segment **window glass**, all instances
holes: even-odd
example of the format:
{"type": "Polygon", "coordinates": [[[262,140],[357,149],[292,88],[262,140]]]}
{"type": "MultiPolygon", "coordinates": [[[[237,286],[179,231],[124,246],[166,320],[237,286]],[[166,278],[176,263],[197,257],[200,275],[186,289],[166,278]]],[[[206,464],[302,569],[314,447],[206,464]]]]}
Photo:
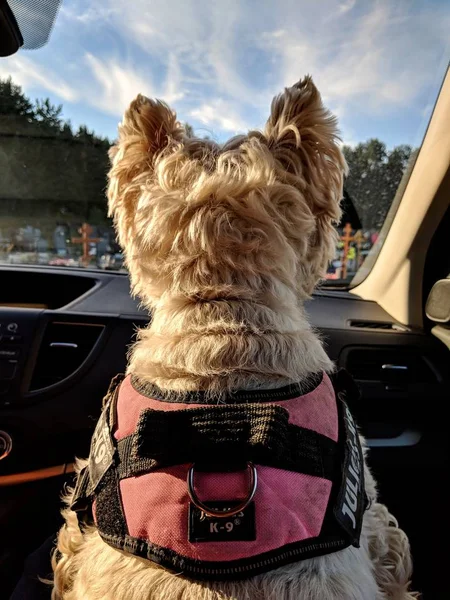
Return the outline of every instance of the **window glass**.
{"type": "MultiPolygon", "coordinates": [[[[108,167],[107,150],[116,135],[118,121],[130,100],[138,93],[164,99],[176,108],[180,119],[199,135],[223,141],[245,129],[264,126],[272,96],[307,73],[311,73],[328,107],[339,117],[343,148],[350,170],[346,183],[345,216],[338,229],[340,240],[326,278],[329,285],[349,283],[374,245],[397,190],[416,157],[447,67],[450,24],[450,3],[443,0],[409,0],[374,2],[370,0],[273,1],[231,0],[225,3],[196,0],[168,0],[162,1],[76,0],[62,3],[49,42],[37,50],[24,50],[0,61],[0,262],[11,264],[39,264],[123,270],[123,258],[106,214],[105,177],[108,167]]],[[[31,0],[14,0],[11,6],[22,6],[37,4],[31,0]]]]}

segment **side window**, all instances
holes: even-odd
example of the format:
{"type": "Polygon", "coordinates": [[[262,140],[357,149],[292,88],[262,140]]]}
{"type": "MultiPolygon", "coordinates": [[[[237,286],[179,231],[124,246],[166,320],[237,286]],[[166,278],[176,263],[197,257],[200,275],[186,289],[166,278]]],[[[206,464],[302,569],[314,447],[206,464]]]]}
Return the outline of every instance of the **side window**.
{"type": "Polygon", "coordinates": [[[354,146],[344,145],[343,150],[349,169],[345,184],[342,220],[338,227],[339,238],[334,259],[330,263],[327,275],[327,284],[350,284],[352,280],[377,242],[380,243],[380,233],[387,215],[396,196],[402,193],[414,164],[419,149],[406,144],[401,144],[390,149],[380,139],[374,138],[365,142],[361,142],[354,146]]]}

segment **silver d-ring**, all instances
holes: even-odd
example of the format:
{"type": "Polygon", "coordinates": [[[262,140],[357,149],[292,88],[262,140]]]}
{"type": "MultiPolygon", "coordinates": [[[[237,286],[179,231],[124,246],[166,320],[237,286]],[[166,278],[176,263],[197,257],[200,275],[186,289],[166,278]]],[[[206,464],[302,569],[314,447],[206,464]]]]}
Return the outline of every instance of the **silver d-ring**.
{"type": "Polygon", "coordinates": [[[219,511],[207,506],[198,497],[195,491],[194,472],[195,474],[195,463],[191,466],[188,472],[187,479],[188,494],[193,504],[207,516],[212,517],[220,518],[233,516],[244,510],[252,500],[256,492],[258,480],[257,472],[255,467],[252,462],[247,462],[247,469],[250,473],[250,490],[246,499],[237,506],[224,511],[219,511]]]}

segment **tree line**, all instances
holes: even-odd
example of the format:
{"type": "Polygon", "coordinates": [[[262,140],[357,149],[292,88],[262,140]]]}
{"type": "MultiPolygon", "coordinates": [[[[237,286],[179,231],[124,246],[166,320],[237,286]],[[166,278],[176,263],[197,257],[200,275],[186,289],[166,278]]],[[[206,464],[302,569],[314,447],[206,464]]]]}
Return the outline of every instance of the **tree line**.
{"type": "MultiPolygon", "coordinates": [[[[62,115],[63,106],[51,104],[49,99],[30,100],[19,86],[9,78],[0,81],[0,230],[19,221],[37,223],[44,230],[60,223],[76,224],[85,221],[98,225],[108,226],[105,197],[106,175],[109,166],[107,152],[112,142],[84,126],[75,129],[62,115]]],[[[357,210],[363,229],[372,230],[380,229],[408,164],[415,154],[409,145],[400,145],[390,150],[380,139],[371,139],[353,146],[343,146],[343,151],[350,168],[345,187],[357,210]]],[[[192,127],[187,123],[187,130],[193,135],[192,127]]]]}

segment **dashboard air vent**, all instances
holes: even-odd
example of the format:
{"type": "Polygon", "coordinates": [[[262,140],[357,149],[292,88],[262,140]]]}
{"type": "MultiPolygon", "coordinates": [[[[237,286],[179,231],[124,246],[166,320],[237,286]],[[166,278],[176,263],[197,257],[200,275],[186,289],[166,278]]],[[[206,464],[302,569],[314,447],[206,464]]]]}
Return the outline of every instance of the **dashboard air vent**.
{"type": "Polygon", "coordinates": [[[358,320],[350,320],[349,323],[350,327],[376,330],[399,331],[407,331],[407,328],[395,323],[389,322],[385,322],[358,320]]]}
{"type": "Polygon", "coordinates": [[[55,323],[48,323],[40,348],[29,391],[36,391],[57,384],[70,376],[84,363],[98,341],[104,329],[104,325],[72,323],[55,323]]]}

